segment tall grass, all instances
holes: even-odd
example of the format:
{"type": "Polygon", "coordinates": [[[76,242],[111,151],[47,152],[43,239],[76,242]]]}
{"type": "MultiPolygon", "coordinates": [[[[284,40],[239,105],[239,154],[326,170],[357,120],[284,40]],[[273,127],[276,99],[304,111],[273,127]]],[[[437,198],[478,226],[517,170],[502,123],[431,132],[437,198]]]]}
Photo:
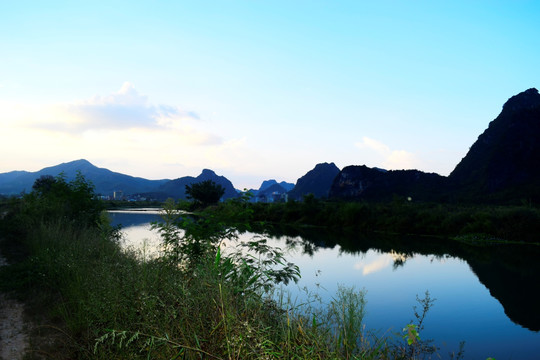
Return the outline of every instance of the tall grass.
{"type": "Polygon", "coordinates": [[[164,256],[149,259],[135,251],[122,249],[117,229],[111,227],[105,217],[92,213],[92,221],[78,221],[79,213],[67,217],[63,200],[54,199],[53,205],[62,210],[63,216],[40,216],[39,209],[53,209],[45,198],[33,197],[19,205],[1,223],[9,238],[26,248],[27,258],[17,265],[0,271],[2,284],[33,300],[33,311],[42,313],[40,330],[46,328],[54,341],[53,346],[35,343],[33,353],[56,359],[339,359],[396,359],[423,358],[425,350],[414,342],[409,345],[400,337],[378,337],[365,328],[363,321],[366,303],[365,292],[342,287],[330,303],[320,307],[295,306],[292,302],[270,296],[277,283],[293,280],[299,275],[294,264],[287,263],[279,250],[269,247],[263,239],[254,240],[240,245],[246,250],[223,255],[220,246],[222,238],[234,238],[234,231],[212,216],[188,221],[177,217],[169,202],[165,222],[157,226],[167,246],[164,256]],[[180,224],[189,227],[182,232],[177,231],[180,224]]]}
{"type": "Polygon", "coordinates": [[[199,263],[195,272],[188,272],[163,258],[147,260],[136,252],[122,250],[117,238],[104,227],[79,227],[70,222],[40,223],[28,229],[25,242],[30,255],[18,271],[24,273],[24,288],[32,287],[32,296],[40,297],[42,301],[33,303],[47,313],[47,320],[52,325],[56,345],[46,351],[52,358],[107,359],[202,359],[334,359],[338,358],[379,359],[405,358],[399,350],[407,346],[395,338],[378,338],[365,329],[363,322],[366,301],[364,292],[342,287],[327,307],[305,309],[271,297],[261,289],[250,288],[249,275],[244,285],[226,269],[224,259],[208,258],[199,263]]]}

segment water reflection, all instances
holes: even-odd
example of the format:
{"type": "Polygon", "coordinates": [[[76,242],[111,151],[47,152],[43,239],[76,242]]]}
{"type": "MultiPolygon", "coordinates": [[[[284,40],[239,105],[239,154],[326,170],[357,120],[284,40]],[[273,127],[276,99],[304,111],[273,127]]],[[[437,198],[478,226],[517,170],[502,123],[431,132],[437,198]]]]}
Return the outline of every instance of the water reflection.
{"type": "MultiPolygon", "coordinates": [[[[330,232],[312,228],[274,228],[257,230],[270,238],[269,242],[286,250],[288,259],[300,267],[303,276],[299,285],[318,292],[321,298],[331,299],[339,284],[367,289],[368,311],[366,322],[369,328],[398,331],[411,320],[416,297],[428,290],[437,300],[426,321],[425,338],[445,339],[441,353],[457,349],[460,341],[466,340],[466,358],[509,358],[534,359],[540,351],[540,313],[537,305],[540,292],[540,275],[539,246],[511,246],[497,245],[484,247],[474,246],[432,237],[391,236],[380,234],[363,234],[334,230],[330,232]]],[[[157,214],[138,214],[112,213],[114,223],[123,223],[126,236],[132,245],[141,244],[141,239],[155,240],[154,245],[159,249],[157,234],[150,232],[148,223],[159,218],[157,214]]],[[[250,240],[254,233],[243,233],[239,239],[250,240]]],[[[293,292],[295,286],[287,286],[293,292]]]]}
{"type": "Polygon", "coordinates": [[[142,257],[146,259],[158,257],[161,252],[161,241],[156,231],[151,230],[151,223],[155,222],[160,220],[159,209],[138,209],[136,210],[113,210],[109,211],[111,219],[111,224],[114,226],[120,225],[122,229],[124,245],[127,249],[131,249],[140,253],[142,257]]]}
{"type": "Polygon", "coordinates": [[[532,331],[540,332],[540,312],[538,308],[538,298],[540,291],[540,247],[533,245],[504,245],[474,246],[440,238],[405,236],[398,237],[379,234],[362,234],[342,232],[337,234],[321,230],[292,228],[288,229],[274,228],[268,234],[279,238],[279,233],[283,231],[295,237],[309,243],[309,245],[303,244],[298,239],[297,244],[308,251],[311,255],[320,248],[333,248],[339,245],[340,251],[349,254],[365,253],[371,250],[379,250],[382,254],[370,263],[362,261],[356,264],[355,268],[366,274],[379,270],[391,264],[394,269],[404,265],[406,261],[416,255],[431,256],[431,261],[445,259],[452,257],[465,260],[482,284],[487,287],[491,295],[501,303],[507,316],[514,322],[532,331]]]}
{"type": "Polygon", "coordinates": [[[354,268],[362,271],[362,275],[367,275],[376,272],[385,268],[391,265],[394,271],[398,269],[400,266],[404,266],[405,262],[413,256],[410,255],[393,251],[386,253],[380,254],[377,258],[369,262],[361,261],[355,264],[354,268]]]}

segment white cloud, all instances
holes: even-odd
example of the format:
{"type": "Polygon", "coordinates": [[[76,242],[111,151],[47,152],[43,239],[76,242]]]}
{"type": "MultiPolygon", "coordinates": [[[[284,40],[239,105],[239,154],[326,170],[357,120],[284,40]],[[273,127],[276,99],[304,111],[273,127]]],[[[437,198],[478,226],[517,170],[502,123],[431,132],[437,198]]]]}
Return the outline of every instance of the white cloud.
{"type": "Polygon", "coordinates": [[[363,137],[361,142],[356,143],[355,146],[356,146],[361,149],[370,149],[382,154],[386,154],[391,153],[391,151],[389,147],[381,142],[378,141],[367,137],[363,137]]]}
{"type": "Polygon", "coordinates": [[[149,103],[147,96],[140,95],[131,83],[125,82],[119,91],[107,96],[95,96],[87,100],[69,104],[31,104],[0,102],[0,115],[4,118],[3,123],[15,127],[27,129],[37,129],[51,133],[63,134],[80,138],[88,133],[98,134],[102,137],[107,135],[119,139],[124,137],[126,131],[133,132],[141,129],[146,137],[165,139],[176,146],[209,146],[222,144],[224,140],[207,129],[208,123],[200,120],[198,115],[191,111],[185,111],[176,106],[166,105],[153,105],[149,103]]]}
{"type": "Polygon", "coordinates": [[[88,100],[73,104],[67,105],[66,110],[70,114],[75,118],[71,123],[65,124],[64,129],[72,131],[78,131],[106,129],[149,128],[154,128],[163,126],[168,127],[184,119],[197,120],[198,116],[195,113],[184,111],[179,108],[174,106],[160,105],[156,106],[149,103],[147,96],[140,95],[131,83],[125,82],[119,91],[107,96],[95,96],[88,100]]]}
{"type": "Polygon", "coordinates": [[[101,166],[134,175],[152,178],[163,177],[171,178],[197,174],[185,171],[196,169],[209,168],[229,174],[273,173],[268,167],[283,169],[283,156],[277,156],[275,148],[261,154],[248,135],[237,136],[233,134],[228,137],[217,133],[218,126],[211,121],[202,120],[195,114],[170,105],[152,105],[147,97],[142,95],[130,84],[126,82],[119,91],[106,96],[95,96],[86,100],[69,104],[33,103],[17,103],[0,99],[0,133],[6,135],[0,146],[2,153],[12,153],[13,149],[18,149],[1,167],[6,171],[17,169],[37,170],[43,167],[83,157],[91,161],[99,160],[101,166]]]}
{"type": "Polygon", "coordinates": [[[362,275],[368,275],[375,272],[379,271],[389,266],[392,262],[392,258],[386,254],[383,254],[372,261],[368,263],[360,262],[353,265],[356,270],[362,270],[362,275]]]}
{"type": "Polygon", "coordinates": [[[386,169],[409,169],[420,168],[421,162],[413,153],[403,150],[394,150],[385,144],[377,140],[366,137],[362,137],[362,141],[355,143],[355,146],[362,151],[366,161],[372,166],[382,167],[386,169]]]}

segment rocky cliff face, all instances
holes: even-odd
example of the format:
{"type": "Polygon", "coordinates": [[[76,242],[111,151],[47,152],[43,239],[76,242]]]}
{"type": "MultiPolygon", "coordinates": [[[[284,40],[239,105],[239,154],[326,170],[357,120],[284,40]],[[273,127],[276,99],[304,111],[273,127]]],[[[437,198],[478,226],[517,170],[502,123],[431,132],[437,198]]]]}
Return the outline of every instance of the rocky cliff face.
{"type": "Polygon", "coordinates": [[[324,198],[328,197],[330,188],[334,179],[339,172],[339,168],[333,163],[321,163],[316,165],[314,169],[313,169],[297,180],[295,187],[288,193],[290,199],[301,200],[303,196],[310,193],[319,198],[324,198]]]}
{"type": "Polygon", "coordinates": [[[359,199],[383,201],[392,199],[394,195],[426,201],[448,201],[491,203],[520,203],[524,201],[540,202],[540,95],[537,89],[532,88],[510,98],[504,105],[501,113],[478,138],[469,151],[448,178],[415,170],[384,171],[363,166],[351,166],[344,168],[336,178],[329,193],[331,197],[350,199],[359,199]]]}
{"type": "Polygon", "coordinates": [[[431,173],[426,173],[416,170],[401,170],[387,171],[362,165],[363,166],[349,166],[344,168],[338,175],[333,182],[330,192],[330,197],[352,200],[365,200],[386,201],[391,200],[396,196],[403,198],[410,198],[413,200],[432,201],[439,200],[445,195],[446,178],[437,174],[431,173]]]}
{"type": "Polygon", "coordinates": [[[496,202],[516,202],[524,200],[540,201],[540,95],[537,89],[531,88],[509,99],[504,105],[500,114],[478,138],[466,155],[449,176],[450,183],[455,190],[459,199],[484,200],[496,202]]]}

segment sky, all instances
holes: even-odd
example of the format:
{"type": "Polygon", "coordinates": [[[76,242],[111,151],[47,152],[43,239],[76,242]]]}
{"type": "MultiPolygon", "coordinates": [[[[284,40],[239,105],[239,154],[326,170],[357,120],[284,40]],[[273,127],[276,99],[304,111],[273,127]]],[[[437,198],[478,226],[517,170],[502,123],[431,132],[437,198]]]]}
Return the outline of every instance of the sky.
{"type": "Polygon", "coordinates": [[[320,162],[334,162],[340,169],[351,164],[390,169],[414,169],[448,175],[510,97],[540,84],[540,1],[368,1],[266,0],[236,1],[0,1],[0,173],[15,170],[37,171],[45,167],[84,158],[101,168],[154,180],[196,176],[206,167],[231,180],[236,188],[258,188],[263,180],[274,179],[293,183],[320,162]]]}

